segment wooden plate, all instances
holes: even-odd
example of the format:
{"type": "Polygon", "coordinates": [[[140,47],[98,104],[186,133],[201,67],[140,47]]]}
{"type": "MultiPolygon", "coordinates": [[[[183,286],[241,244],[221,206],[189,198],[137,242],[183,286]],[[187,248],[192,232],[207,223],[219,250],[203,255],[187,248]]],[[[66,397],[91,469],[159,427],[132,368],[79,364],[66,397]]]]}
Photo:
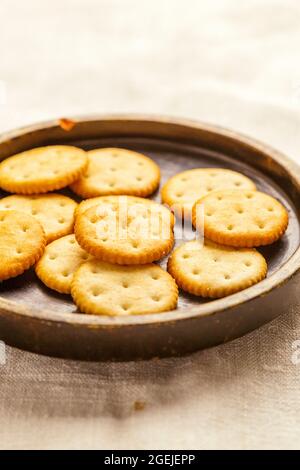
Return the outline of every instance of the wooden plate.
{"type": "MultiPolygon", "coordinates": [[[[0,338],[8,344],[22,349],[53,356],[87,360],[130,360],[186,354],[237,338],[269,321],[295,304],[299,279],[300,255],[299,242],[300,168],[278,152],[265,145],[231,131],[208,125],[190,121],[148,117],[123,116],[96,117],[54,121],[17,130],[0,136],[0,160],[32,147],[52,144],[73,144],[86,149],[110,146],[119,146],[143,152],[158,162],[162,170],[163,182],[172,175],[183,170],[198,167],[224,167],[240,171],[256,181],[258,188],[280,199],[289,210],[290,220],[288,229],[282,240],[262,250],[268,261],[269,270],[267,279],[248,289],[236,294],[219,300],[207,301],[181,293],[177,310],[160,314],[116,318],[101,316],[91,316],[78,313],[69,297],[53,293],[39,282],[32,271],[15,279],[0,284],[0,338]]],[[[159,192],[153,198],[160,200],[159,192]]]]}

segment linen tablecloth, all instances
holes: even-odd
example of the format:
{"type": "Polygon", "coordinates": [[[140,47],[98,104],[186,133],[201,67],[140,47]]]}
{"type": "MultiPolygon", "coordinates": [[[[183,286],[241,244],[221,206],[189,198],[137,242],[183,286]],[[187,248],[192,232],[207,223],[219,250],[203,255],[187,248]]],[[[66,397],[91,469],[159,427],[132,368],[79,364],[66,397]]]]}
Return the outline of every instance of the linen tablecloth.
{"type": "MultiPolygon", "coordinates": [[[[0,131],[46,119],[87,113],[142,112],[194,118],[239,130],[274,146],[299,162],[300,134],[300,88],[299,33],[300,3],[296,0],[254,0],[250,2],[178,0],[34,0],[0,0],[0,131]]],[[[92,448],[129,449],[299,448],[300,420],[300,367],[297,346],[300,339],[299,305],[292,311],[287,311],[270,324],[236,341],[183,358],[137,363],[84,363],[43,357],[6,347],[6,364],[0,364],[0,449],[92,448]]]]}

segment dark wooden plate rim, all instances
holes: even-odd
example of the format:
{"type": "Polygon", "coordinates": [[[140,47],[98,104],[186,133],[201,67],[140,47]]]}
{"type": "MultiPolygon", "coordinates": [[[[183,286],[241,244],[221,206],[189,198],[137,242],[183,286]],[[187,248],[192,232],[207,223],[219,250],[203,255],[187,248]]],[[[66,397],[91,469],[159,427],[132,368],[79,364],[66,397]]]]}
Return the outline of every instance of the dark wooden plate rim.
{"type": "MultiPolygon", "coordinates": [[[[0,309],[4,312],[11,313],[51,322],[70,323],[75,326],[85,325],[91,328],[104,327],[119,327],[123,325],[154,324],[158,322],[175,322],[179,320],[189,319],[200,316],[214,315],[255,298],[265,295],[272,290],[280,287],[294,276],[300,269],[300,246],[284,265],[270,277],[251,287],[234,295],[189,308],[176,310],[158,314],[154,314],[118,317],[100,316],[72,313],[62,313],[44,309],[40,311],[0,297],[0,309]]],[[[288,172],[292,180],[300,187],[300,167],[284,155],[271,147],[249,137],[222,127],[187,119],[176,119],[167,117],[142,115],[124,115],[106,115],[84,116],[68,118],[75,123],[86,123],[94,121],[115,122],[122,121],[131,122],[139,121],[149,124],[169,124],[207,132],[212,135],[218,135],[244,146],[257,150],[273,160],[288,172]]],[[[0,139],[0,144],[5,142],[14,140],[26,134],[32,134],[38,131],[61,127],[61,119],[51,121],[25,127],[1,134],[0,139]]]]}

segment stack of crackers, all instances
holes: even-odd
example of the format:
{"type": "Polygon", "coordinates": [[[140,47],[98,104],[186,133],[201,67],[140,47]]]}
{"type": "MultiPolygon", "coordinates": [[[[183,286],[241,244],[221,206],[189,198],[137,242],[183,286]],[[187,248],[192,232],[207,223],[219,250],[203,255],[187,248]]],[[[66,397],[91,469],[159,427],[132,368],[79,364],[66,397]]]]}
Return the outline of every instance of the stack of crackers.
{"type": "Polygon", "coordinates": [[[288,213],[281,203],[270,196],[256,190],[254,182],[242,174],[226,169],[194,169],[173,176],[162,188],[162,205],[146,198],[156,191],[160,183],[160,170],[155,162],[143,154],[119,148],[103,148],[86,152],[76,147],[59,145],[33,149],[6,159],[0,165],[0,188],[14,194],[0,199],[0,282],[17,276],[33,266],[38,277],[47,287],[63,294],[70,294],[81,312],[99,315],[131,315],[163,312],[176,308],[178,297],[178,287],[194,295],[213,298],[225,296],[246,288],[262,280],[267,275],[267,263],[255,247],[272,243],[282,237],[288,225],[288,213]],[[168,272],[155,263],[170,253],[174,245],[175,215],[178,220],[190,219],[195,229],[195,240],[184,243],[173,251],[168,261],[168,272]],[[68,187],[83,200],[79,203],[64,194],[51,192],[68,187]],[[204,235],[203,239],[196,236],[200,233],[204,235]]]}

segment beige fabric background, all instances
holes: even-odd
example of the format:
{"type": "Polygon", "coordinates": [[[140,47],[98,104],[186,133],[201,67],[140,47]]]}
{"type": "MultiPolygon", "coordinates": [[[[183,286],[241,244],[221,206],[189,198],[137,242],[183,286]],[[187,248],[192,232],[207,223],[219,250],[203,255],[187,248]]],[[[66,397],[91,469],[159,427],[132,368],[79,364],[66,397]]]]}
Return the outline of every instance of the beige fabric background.
{"type": "MultiPolygon", "coordinates": [[[[261,139],[299,160],[300,136],[300,75],[299,46],[300,3],[296,0],[252,0],[248,2],[183,0],[28,0],[24,2],[13,0],[0,0],[0,27],[0,130],[63,115],[99,112],[143,112],[196,118],[234,128],[261,139]]],[[[46,358],[8,348],[7,364],[0,367],[0,449],[91,448],[133,449],[300,448],[300,366],[292,363],[293,342],[300,339],[299,305],[294,311],[286,312],[271,324],[237,341],[184,358],[142,363],[108,364],[90,364],[46,358]],[[134,401],[144,402],[144,408],[135,410],[134,401]]]]}

